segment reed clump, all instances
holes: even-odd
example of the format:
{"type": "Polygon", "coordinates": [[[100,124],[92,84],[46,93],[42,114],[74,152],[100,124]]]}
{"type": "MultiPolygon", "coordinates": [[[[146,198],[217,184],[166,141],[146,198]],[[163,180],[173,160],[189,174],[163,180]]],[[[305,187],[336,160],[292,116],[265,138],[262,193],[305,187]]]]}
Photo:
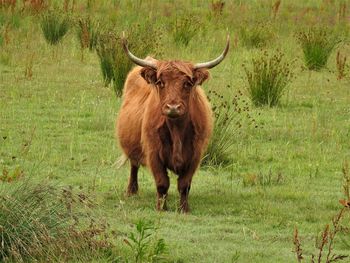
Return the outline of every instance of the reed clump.
{"type": "Polygon", "coordinates": [[[68,31],[70,27],[70,22],[69,18],[65,15],[58,12],[53,11],[49,11],[45,13],[44,13],[41,18],[40,24],[44,37],[48,44],[52,45],[56,45],[61,42],[63,38],[66,34],[68,31]]]}
{"type": "Polygon", "coordinates": [[[260,53],[253,58],[252,58],[250,67],[243,63],[243,69],[244,69],[248,85],[247,86],[247,91],[252,101],[255,106],[263,106],[265,105],[271,107],[278,105],[283,94],[290,83],[294,75],[292,71],[292,66],[295,62],[290,62],[286,59],[284,54],[280,51],[269,52],[265,50],[260,53]]]}
{"type": "Polygon", "coordinates": [[[332,52],[337,46],[341,41],[341,40],[334,31],[330,28],[326,26],[312,26],[297,33],[296,37],[298,41],[301,46],[303,52],[305,65],[309,70],[313,70],[318,71],[325,67],[327,63],[328,59],[332,52]]]}

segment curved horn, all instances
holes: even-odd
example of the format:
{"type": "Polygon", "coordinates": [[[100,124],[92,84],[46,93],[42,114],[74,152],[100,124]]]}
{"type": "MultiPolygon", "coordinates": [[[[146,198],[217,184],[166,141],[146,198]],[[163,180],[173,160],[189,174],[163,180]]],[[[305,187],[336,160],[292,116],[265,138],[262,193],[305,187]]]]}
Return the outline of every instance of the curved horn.
{"type": "Polygon", "coordinates": [[[126,53],[131,60],[132,61],[136,64],[143,67],[150,67],[154,69],[157,69],[157,65],[151,61],[146,60],[142,59],[139,58],[134,55],[129,51],[128,47],[128,43],[124,33],[124,31],[121,39],[123,48],[126,53]]]}
{"type": "Polygon", "coordinates": [[[212,68],[216,66],[220,63],[222,62],[222,61],[225,57],[228,52],[230,44],[230,39],[229,35],[227,35],[227,39],[226,46],[224,50],[221,54],[220,56],[215,59],[208,62],[200,63],[198,63],[194,65],[194,69],[206,68],[208,69],[212,68]]]}

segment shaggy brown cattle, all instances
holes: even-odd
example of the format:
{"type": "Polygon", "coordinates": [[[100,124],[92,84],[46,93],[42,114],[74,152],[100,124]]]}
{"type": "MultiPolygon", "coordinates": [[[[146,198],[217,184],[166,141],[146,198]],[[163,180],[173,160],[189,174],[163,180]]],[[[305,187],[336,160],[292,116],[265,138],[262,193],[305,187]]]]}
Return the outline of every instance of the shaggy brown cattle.
{"type": "Polygon", "coordinates": [[[189,211],[188,199],[192,178],[200,162],[202,155],[205,150],[212,132],[213,121],[211,107],[200,85],[209,77],[208,69],[218,65],[225,57],[229,48],[229,37],[227,43],[224,52],[217,58],[209,62],[196,64],[180,61],[159,61],[152,58],[140,59],[133,55],[128,49],[126,39],[123,40],[123,46],[128,56],[137,66],[128,74],[123,91],[123,102],[117,120],[117,136],[124,152],[131,162],[131,171],[127,191],[128,195],[136,194],[138,190],[137,172],[140,165],[146,165],[152,170],[157,189],[157,210],[166,209],[166,198],[169,186],[169,179],[167,172],[168,168],[178,175],[178,190],[180,194],[180,208],[184,213],[189,211]]]}

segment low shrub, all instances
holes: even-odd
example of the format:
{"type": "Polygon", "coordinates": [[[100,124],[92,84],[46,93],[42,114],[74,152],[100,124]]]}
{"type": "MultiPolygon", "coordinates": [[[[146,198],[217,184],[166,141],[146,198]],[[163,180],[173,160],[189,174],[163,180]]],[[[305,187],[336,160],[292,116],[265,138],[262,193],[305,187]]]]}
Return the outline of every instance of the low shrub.
{"type": "Polygon", "coordinates": [[[317,71],[325,67],[327,63],[328,59],[332,52],[341,41],[339,37],[330,28],[323,26],[315,26],[308,28],[301,31],[296,34],[297,39],[302,48],[304,57],[305,64],[308,69],[317,71]]]}
{"type": "Polygon", "coordinates": [[[42,15],[40,23],[42,31],[46,41],[51,45],[56,45],[61,41],[68,31],[70,24],[68,17],[57,12],[51,11],[49,11],[42,15]]]}
{"type": "Polygon", "coordinates": [[[288,62],[281,51],[277,50],[276,52],[270,52],[264,51],[252,59],[250,68],[245,63],[243,66],[248,84],[247,91],[252,101],[255,106],[261,106],[266,105],[270,107],[275,106],[279,103],[282,96],[286,88],[292,79],[293,75],[291,68],[293,63],[288,62]]]}

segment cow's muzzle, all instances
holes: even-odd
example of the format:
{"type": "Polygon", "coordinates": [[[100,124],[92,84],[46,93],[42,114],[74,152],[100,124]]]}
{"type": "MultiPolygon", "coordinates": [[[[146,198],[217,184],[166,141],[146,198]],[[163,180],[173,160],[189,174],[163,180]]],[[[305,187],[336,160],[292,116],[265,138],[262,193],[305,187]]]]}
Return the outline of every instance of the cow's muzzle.
{"type": "Polygon", "coordinates": [[[166,103],[164,112],[167,117],[171,118],[175,118],[179,117],[183,114],[182,105],[180,104],[167,104],[166,103]]]}

